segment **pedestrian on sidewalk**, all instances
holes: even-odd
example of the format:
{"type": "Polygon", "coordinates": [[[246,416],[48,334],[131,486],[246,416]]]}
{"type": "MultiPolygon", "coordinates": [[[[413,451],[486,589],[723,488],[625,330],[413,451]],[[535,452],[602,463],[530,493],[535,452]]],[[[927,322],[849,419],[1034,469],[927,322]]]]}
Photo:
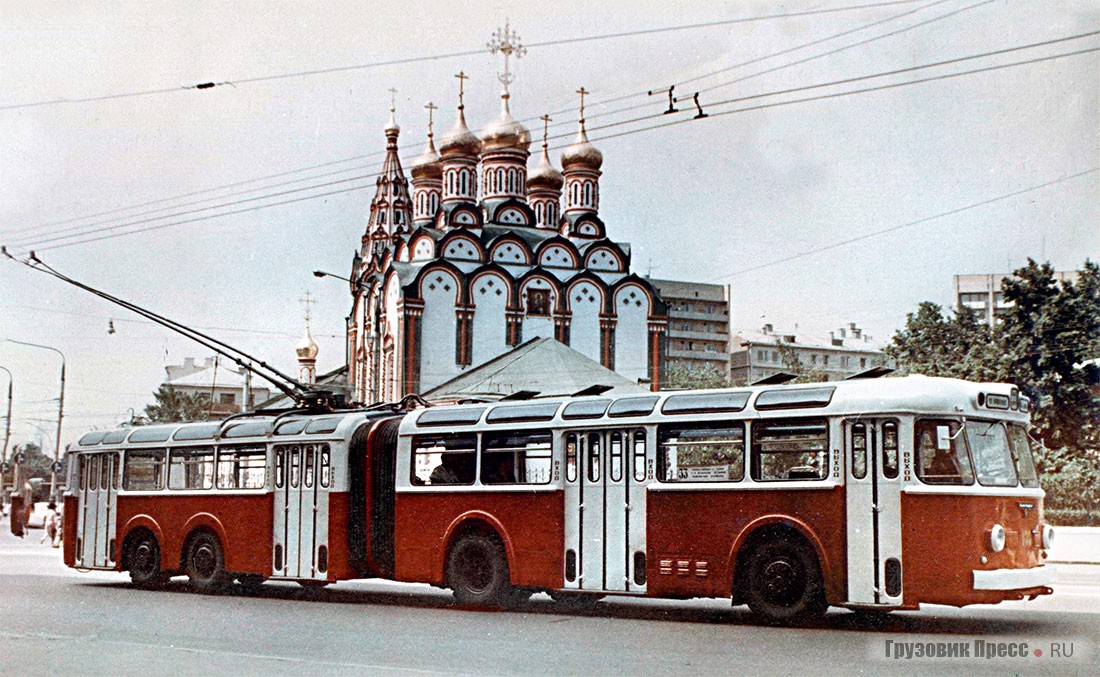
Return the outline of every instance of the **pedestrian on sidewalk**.
{"type": "Polygon", "coordinates": [[[57,506],[55,502],[50,501],[47,506],[47,511],[44,521],[44,534],[39,544],[48,542],[56,547],[56,541],[58,530],[58,519],[57,506]]]}

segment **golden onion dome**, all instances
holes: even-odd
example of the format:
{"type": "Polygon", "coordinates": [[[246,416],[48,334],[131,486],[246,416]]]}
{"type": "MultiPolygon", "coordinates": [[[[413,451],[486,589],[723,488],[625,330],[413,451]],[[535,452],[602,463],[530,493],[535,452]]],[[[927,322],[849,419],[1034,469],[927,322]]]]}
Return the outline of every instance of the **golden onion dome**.
{"type": "Polygon", "coordinates": [[[558,191],[562,188],[564,181],[562,173],[553,166],[549,158],[545,143],[538,163],[535,167],[528,175],[527,183],[528,189],[544,187],[558,191]]]}
{"type": "Polygon", "coordinates": [[[481,150],[481,140],[469,130],[464,117],[464,112],[461,106],[458,117],[454,126],[441,140],[440,153],[442,157],[457,156],[477,156],[481,150]]]}
{"type": "Polygon", "coordinates": [[[572,144],[564,150],[561,159],[563,170],[576,166],[598,169],[602,166],[603,158],[602,153],[588,140],[583,119],[581,119],[578,133],[572,144]]]}
{"type": "Polygon", "coordinates": [[[424,151],[413,162],[410,170],[414,179],[426,179],[441,178],[442,174],[442,170],[439,153],[435,150],[433,138],[429,134],[424,151]]]}
{"type": "Polygon", "coordinates": [[[296,352],[299,359],[308,360],[315,360],[318,354],[319,350],[310,333],[308,325],[307,325],[305,333],[299,342],[296,347],[296,352]]]}
{"type": "Polygon", "coordinates": [[[514,149],[526,152],[530,144],[530,135],[528,129],[512,117],[508,106],[509,94],[505,92],[501,96],[502,103],[500,116],[485,127],[481,134],[483,153],[497,150],[514,149]]]}

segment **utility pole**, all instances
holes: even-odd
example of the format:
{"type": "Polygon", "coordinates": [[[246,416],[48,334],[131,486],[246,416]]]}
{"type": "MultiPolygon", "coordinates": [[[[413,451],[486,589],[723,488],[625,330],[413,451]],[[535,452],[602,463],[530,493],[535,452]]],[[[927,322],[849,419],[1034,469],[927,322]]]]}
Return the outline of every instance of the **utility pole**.
{"type": "Polygon", "coordinates": [[[64,406],[66,362],[64,354],[56,348],[44,345],[7,339],[11,343],[50,350],[57,353],[61,358],[60,383],[59,405],[54,455],[55,455],[54,463],[51,467],[50,496],[52,500],[57,500],[55,495],[57,479],[56,468],[60,459],[62,426],[64,406]]]}

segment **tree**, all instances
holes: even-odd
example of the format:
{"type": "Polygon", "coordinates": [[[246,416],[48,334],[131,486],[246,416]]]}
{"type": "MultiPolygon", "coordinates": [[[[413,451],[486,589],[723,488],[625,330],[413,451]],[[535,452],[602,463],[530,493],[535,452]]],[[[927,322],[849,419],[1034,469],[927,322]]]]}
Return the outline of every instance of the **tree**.
{"type": "Polygon", "coordinates": [[[1100,353],[1100,265],[1086,260],[1076,282],[1057,283],[1050,263],[1038,264],[1029,258],[1027,266],[1016,271],[1015,277],[1005,280],[1003,291],[1005,301],[1012,304],[1004,317],[999,339],[1001,352],[999,376],[1004,380],[1018,384],[1035,404],[1033,419],[1036,430],[1048,449],[1066,448],[1072,452],[1098,448],[1100,444],[1100,399],[1097,386],[1100,382],[1100,366],[1096,363],[1100,353]]]}
{"type": "Polygon", "coordinates": [[[931,302],[921,302],[916,313],[907,314],[906,326],[895,334],[891,343],[883,352],[894,360],[902,373],[917,373],[932,376],[943,376],[983,381],[995,379],[997,372],[996,350],[991,348],[991,330],[981,324],[973,310],[962,306],[957,308],[952,318],[945,317],[941,306],[931,302]]]}
{"type": "Polygon", "coordinates": [[[145,418],[150,422],[177,422],[201,420],[206,420],[209,412],[209,399],[206,395],[181,392],[167,384],[162,384],[154,394],[155,403],[145,406],[145,418]]]}
{"type": "Polygon", "coordinates": [[[801,383],[818,382],[827,380],[827,373],[812,367],[806,367],[798,353],[793,347],[783,341],[780,337],[776,337],[776,345],[785,371],[796,376],[792,383],[801,383]]]}
{"type": "Polygon", "coordinates": [[[708,365],[686,364],[682,362],[674,362],[666,366],[665,373],[665,381],[662,387],[669,389],[700,389],[729,387],[730,379],[728,371],[721,367],[714,365],[708,365]]]}
{"type": "Polygon", "coordinates": [[[24,461],[20,466],[20,474],[24,479],[31,478],[49,478],[51,475],[51,467],[54,459],[42,453],[41,447],[37,444],[33,442],[28,442],[17,448],[24,453],[24,461]]]}

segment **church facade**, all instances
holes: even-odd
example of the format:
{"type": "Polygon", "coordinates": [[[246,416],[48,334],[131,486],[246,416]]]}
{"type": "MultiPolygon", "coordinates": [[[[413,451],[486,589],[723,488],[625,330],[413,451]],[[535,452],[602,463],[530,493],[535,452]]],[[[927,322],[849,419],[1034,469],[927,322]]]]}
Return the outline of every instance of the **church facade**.
{"type": "Polygon", "coordinates": [[[455,123],[436,148],[431,123],[424,152],[411,164],[409,182],[398,157],[399,128],[392,115],[385,129],[387,153],[371,204],[367,227],[352,264],[352,309],[347,322],[348,377],[357,401],[393,401],[409,393],[424,392],[535,337],[553,338],[631,380],[647,383],[655,391],[660,385],[668,322],[666,306],[650,281],[630,272],[630,246],[610,240],[599,214],[599,184],[603,156],[587,137],[582,106],[577,138],[561,153],[561,172],[552,165],[544,136],[541,152],[529,172],[530,132],[510,114],[508,86],[504,86],[500,116],[475,135],[467,126],[461,94],[455,123]]]}

